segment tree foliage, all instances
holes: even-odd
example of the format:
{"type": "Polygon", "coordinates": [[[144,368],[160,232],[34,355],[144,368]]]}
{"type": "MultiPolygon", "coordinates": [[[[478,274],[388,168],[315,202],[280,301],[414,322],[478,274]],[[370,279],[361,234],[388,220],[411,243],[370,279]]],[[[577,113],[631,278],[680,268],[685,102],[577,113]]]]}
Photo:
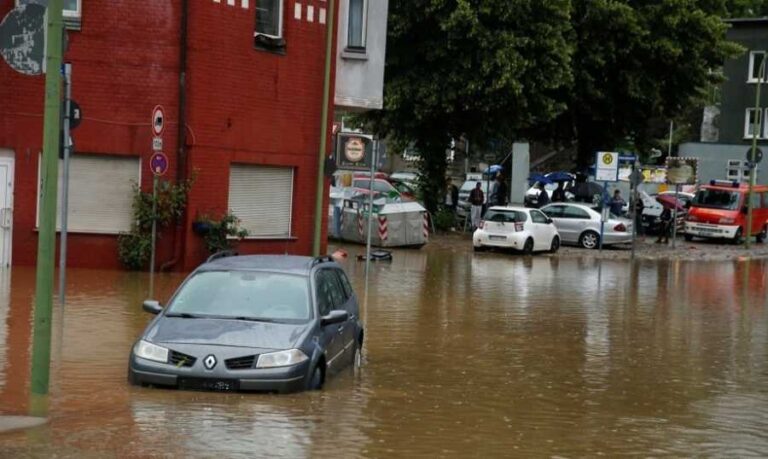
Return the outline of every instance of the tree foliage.
{"type": "Polygon", "coordinates": [[[390,0],[390,6],[384,110],[366,115],[377,134],[415,143],[422,154],[422,173],[428,177],[425,195],[429,209],[433,209],[445,171],[445,149],[450,138],[465,134],[476,144],[490,138],[539,140],[563,144],[577,144],[581,164],[590,163],[595,150],[607,149],[629,141],[642,150],[648,146],[670,119],[687,112],[709,85],[718,83],[718,67],[739,48],[726,42],[724,16],[760,11],[764,2],[749,0],[390,0]]]}
{"type": "Polygon", "coordinates": [[[464,134],[475,140],[493,136],[513,136],[524,130],[549,121],[565,109],[559,93],[573,81],[569,64],[573,48],[568,39],[570,8],[570,0],[390,0],[389,32],[387,46],[385,109],[368,116],[378,134],[405,141],[415,141],[417,149],[422,152],[422,169],[427,207],[434,210],[446,167],[445,154],[450,138],[464,134]]]}

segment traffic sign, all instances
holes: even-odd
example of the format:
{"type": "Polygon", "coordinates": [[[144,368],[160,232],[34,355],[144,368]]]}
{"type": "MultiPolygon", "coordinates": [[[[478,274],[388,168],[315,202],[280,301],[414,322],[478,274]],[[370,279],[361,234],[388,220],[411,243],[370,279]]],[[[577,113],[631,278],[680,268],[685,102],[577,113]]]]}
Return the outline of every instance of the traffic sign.
{"type": "Polygon", "coordinates": [[[45,72],[46,7],[35,3],[21,4],[10,11],[0,22],[0,54],[10,67],[20,73],[27,75],[39,75],[45,72]]]}
{"type": "Polygon", "coordinates": [[[618,180],[619,156],[618,152],[597,152],[596,157],[596,163],[595,180],[601,182],[614,182],[618,180]]]}
{"type": "MultiPolygon", "coordinates": [[[[763,154],[760,148],[756,148],[755,153],[755,163],[759,163],[761,162],[763,158],[763,154]]],[[[746,160],[750,162],[752,161],[752,150],[748,148],[746,155],[746,160]]]]}
{"type": "Polygon", "coordinates": [[[153,151],[157,152],[161,152],[163,149],[163,141],[162,137],[154,137],[153,140],[153,151]]]}
{"type": "Polygon", "coordinates": [[[169,162],[168,158],[163,152],[158,152],[153,154],[150,160],[150,167],[153,174],[157,176],[163,176],[167,171],[169,166],[169,162]]]}
{"type": "Polygon", "coordinates": [[[152,111],[152,128],[154,136],[161,136],[164,130],[164,108],[158,104],[152,111]]]}
{"type": "Polygon", "coordinates": [[[70,130],[77,128],[80,124],[82,120],[82,111],[78,103],[74,100],[70,100],[70,109],[69,114],[70,130]]]}

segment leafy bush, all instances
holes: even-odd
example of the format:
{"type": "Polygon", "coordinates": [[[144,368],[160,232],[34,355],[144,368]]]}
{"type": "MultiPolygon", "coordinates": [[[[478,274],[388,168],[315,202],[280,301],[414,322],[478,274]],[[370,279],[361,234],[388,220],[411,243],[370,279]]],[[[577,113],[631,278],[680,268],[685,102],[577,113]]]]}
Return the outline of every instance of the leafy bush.
{"type": "Polygon", "coordinates": [[[121,233],[118,238],[118,258],[125,267],[132,270],[140,270],[146,268],[151,254],[151,231],[153,219],[158,228],[166,227],[182,216],[187,203],[187,196],[196,178],[194,174],[189,180],[175,184],[165,180],[158,180],[155,200],[151,192],[143,192],[138,183],[134,183],[133,188],[134,195],[132,204],[134,223],[130,233],[121,233]],[[155,211],[153,216],[153,200],[156,205],[155,211]]]}
{"type": "Polygon", "coordinates": [[[435,226],[438,230],[444,231],[448,230],[456,225],[456,221],[454,213],[446,209],[440,209],[436,214],[434,218],[434,222],[435,226]]]}
{"type": "Polygon", "coordinates": [[[208,223],[208,228],[203,237],[204,241],[209,252],[213,254],[219,251],[232,249],[235,243],[248,235],[248,231],[239,227],[240,221],[233,213],[229,212],[219,220],[211,219],[207,217],[201,217],[196,221],[208,223]]]}
{"type": "Polygon", "coordinates": [[[151,233],[130,232],[132,233],[123,233],[118,236],[118,258],[125,267],[132,270],[140,270],[145,269],[149,260],[151,253],[151,233]]]}

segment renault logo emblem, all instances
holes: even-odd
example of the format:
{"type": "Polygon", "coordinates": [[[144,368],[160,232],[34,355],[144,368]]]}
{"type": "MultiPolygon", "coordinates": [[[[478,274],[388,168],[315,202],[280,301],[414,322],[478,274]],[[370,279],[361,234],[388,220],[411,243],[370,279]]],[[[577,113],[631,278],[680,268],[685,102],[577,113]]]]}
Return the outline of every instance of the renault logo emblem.
{"type": "Polygon", "coordinates": [[[210,370],[214,368],[217,362],[216,358],[212,355],[208,355],[204,360],[203,362],[206,369],[210,370]]]}

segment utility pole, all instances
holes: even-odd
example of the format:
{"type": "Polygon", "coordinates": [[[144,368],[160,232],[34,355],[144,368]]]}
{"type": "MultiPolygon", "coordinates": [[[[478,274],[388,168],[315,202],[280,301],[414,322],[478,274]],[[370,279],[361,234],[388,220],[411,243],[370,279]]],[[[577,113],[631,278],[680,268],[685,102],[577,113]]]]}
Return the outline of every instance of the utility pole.
{"type": "Polygon", "coordinates": [[[755,109],[755,118],[753,124],[752,142],[750,164],[749,188],[747,200],[747,206],[748,212],[746,230],[744,235],[746,248],[750,250],[751,244],[751,240],[753,217],[753,210],[752,201],[757,169],[756,162],[757,138],[759,134],[759,130],[765,122],[761,109],[760,99],[761,85],[765,78],[766,68],[766,63],[768,56],[764,55],[759,72],[756,90],[755,109]]]}
{"type": "Polygon", "coordinates": [[[49,387],[50,353],[51,349],[51,326],[54,278],[58,163],[61,105],[61,91],[62,35],[63,31],[62,12],[62,0],[48,0],[47,17],[46,70],[43,141],[43,150],[41,172],[42,177],[39,222],[34,321],[34,331],[31,372],[31,391],[33,395],[47,395],[49,387]]]}
{"type": "MultiPolygon", "coordinates": [[[[326,45],[322,107],[320,137],[318,170],[317,181],[315,211],[315,222],[313,242],[313,256],[320,256],[322,228],[323,212],[328,212],[322,208],[325,195],[328,191],[325,185],[325,166],[327,143],[328,113],[330,109],[330,95],[331,71],[333,60],[333,46],[335,22],[335,0],[328,0],[328,18],[326,26],[326,45]]],[[[370,180],[373,181],[373,175],[370,180]]]]}

